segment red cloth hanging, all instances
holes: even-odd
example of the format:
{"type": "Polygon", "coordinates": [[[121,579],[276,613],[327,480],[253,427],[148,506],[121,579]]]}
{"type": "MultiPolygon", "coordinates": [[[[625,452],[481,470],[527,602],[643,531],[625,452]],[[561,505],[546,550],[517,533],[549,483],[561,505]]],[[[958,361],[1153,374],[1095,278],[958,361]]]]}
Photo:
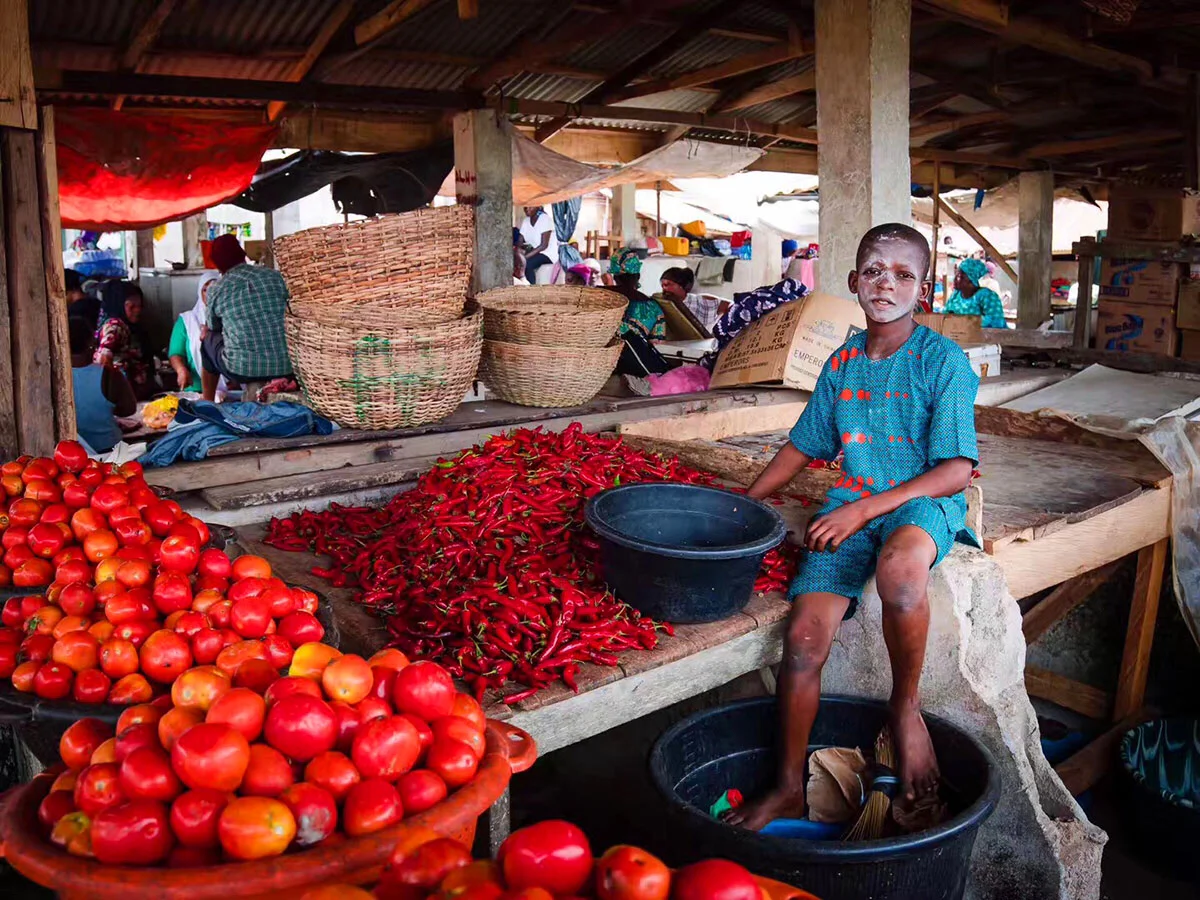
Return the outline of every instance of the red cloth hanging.
{"type": "Polygon", "coordinates": [[[59,189],[62,224],[67,227],[104,231],[148,228],[197,213],[240,194],[249,186],[265,151],[272,145],[278,126],[248,122],[244,113],[198,117],[173,114],[59,107],[55,115],[59,189]]]}

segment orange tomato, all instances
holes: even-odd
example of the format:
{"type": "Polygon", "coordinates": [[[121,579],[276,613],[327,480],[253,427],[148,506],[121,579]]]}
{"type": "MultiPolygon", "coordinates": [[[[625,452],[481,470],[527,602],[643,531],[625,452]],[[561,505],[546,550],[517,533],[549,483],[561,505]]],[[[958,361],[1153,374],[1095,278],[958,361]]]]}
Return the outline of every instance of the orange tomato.
{"type": "Polygon", "coordinates": [[[120,734],[130,727],[141,724],[155,724],[160,721],[165,711],[156,705],[147,703],[130,707],[122,712],[118,719],[116,730],[116,734],[120,734]]]}
{"type": "Polygon", "coordinates": [[[197,709],[173,707],[158,720],[158,734],[160,742],[169,753],[180,736],[192,726],[199,724],[205,720],[204,713],[197,709]]]}
{"type": "Polygon", "coordinates": [[[112,556],[116,553],[119,548],[118,540],[114,533],[106,529],[92,532],[83,539],[84,552],[90,562],[98,563],[112,556]]]}
{"type": "Polygon", "coordinates": [[[214,666],[201,666],[187,670],[174,681],[171,691],[171,699],[176,706],[206,712],[217,700],[232,688],[229,674],[214,666]]]}
{"type": "Polygon", "coordinates": [[[29,693],[33,692],[33,678],[44,663],[30,660],[16,666],[11,676],[11,681],[15,690],[22,692],[29,693]]]}
{"type": "Polygon", "coordinates": [[[475,698],[467,694],[458,693],[455,697],[451,713],[452,716],[468,719],[481,733],[486,729],[486,717],[481,706],[475,698]]]}
{"type": "Polygon", "coordinates": [[[336,885],[325,885],[311,889],[301,895],[300,900],[374,900],[374,895],[361,888],[352,885],[338,884],[336,885]]]}
{"type": "Polygon", "coordinates": [[[24,488],[24,484],[19,475],[3,475],[0,479],[0,486],[8,497],[19,497],[23,492],[24,488]]]}
{"type": "Polygon", "coordinates": [[[91,508],[84,508],[76,511],[72,516],[70,522],[71,528],[77,540],[81,542],[85,540],[88,535],[98,531],[103,530],[107,527],[107,521],[102,514],[91,508]]]}
{"type": "Polygon", "coordinates": [[[370,694],[373,682],[373,675],[370,665],[360,656],[348,654],[332,660],[321,673],[321,683],[328,698],[332,700],[339,700],[349,704],[355,704],[370,694]]]}
{"type": "Polygon", "coordinates": [[[320,681],[325,668],[334,660],[343,655],[336,649],[329,645],[318,642],[308,642],[297,647],[288,671],[288,675],[308,678],[316,681],[320,681]]]}
{"type": "Polygon", "coordinates": [[[379,651],[367,660],[368,664],[373,667],[379,667],[399,670],[409,665],[409,659],[403,652],[395,648],[386,648],[379,651]]]}
{"type": "Polygon", "coordinates": [[[265,797],[239,797],[232,801],[222,812],[218,826],[218,834],[222,847],[227,855],[237,860],[251,860],[281,855],[296,835],[296,824],[293,814],[286,805],[280,801],[265,797]]]}
{"type": "Polygon", "coordinates": [[[232,569],[232,575],[235,580],[253,577],[265,579],[270,578],[272,573],[270,563],[261,556],[251,555],[243,555],[233,560],[232,569]]]}
{"type": "Polygon", "coordinates": [[[96,667],[98,663],[99,642],[86,631],[78,630],[64,635],[55,642],[52,652],[52,660],[71,669],[75,673],[96,667]]]}
{"type": "Polygon", "coordinates": [[[26,625],[26,630],[31,633],[52,635],[54,629],[64,616],[60,607],[47,605],[36,610],[26,625]]]}
{"type": "Polygon", "coordinates": [[[216,661],[216,667],[230,677],[234,676],[241,664],[250,659],[266,659],[266,651],[261,641],[255,640],[251,641],[241,641],[231,644],[223,649],[218,655],[216,661]]]}
{"type": "Polygon", "coordinates": [[[137,648],[132,642],[111,637],[100,644],[99,652],[99,662],[101,670],[110,677],[119,680],[138,671],[140,662],[137,648]]]}
{"type": "Polygon", "coordinates": [[[145,677],[138,672],[124,676],[115,682],[107,702],[118,705],[128,705],[145,703],[153,699],[153,689],[145,677]]]}
{"type": "Polygon", "coordinates": [[[87,630],[102,644],[111,638],[115,630],[116,626],[107,620],[102,620],[92,623],[87,630]]]}
{"type": "Polygon", "coordinates": [[[89,765],[95,765],[116,762],[116,738],[112,737],[102,742],[93,752],[89,761],[89,765]]]}
{"type": "Polygon", "coordinates": [[[86,632],[92,623],[90,619],[84,616],[72,615],[67,615],[60,619],[58,623],[54,626],[52,633],[57,640],[72,632],[86,632]]]}
{"type": "Polygon", "coordinates": [[[162,684],[170,684],[191,666],[192,660],[190,645],[186,637],[166,629],[160,629],[149,636],[141,647],[139,653],[142,671],[150,678],[162,684]]]}

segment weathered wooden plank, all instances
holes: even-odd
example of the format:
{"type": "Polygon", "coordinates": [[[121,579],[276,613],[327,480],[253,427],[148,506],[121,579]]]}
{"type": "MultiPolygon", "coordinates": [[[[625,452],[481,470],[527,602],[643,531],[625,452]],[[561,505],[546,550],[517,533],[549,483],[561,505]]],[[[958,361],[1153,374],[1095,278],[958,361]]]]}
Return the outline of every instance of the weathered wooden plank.
{"type": "Polygon", "coordinates": [[[1120,566],[1120,560],[1078,576],[1061,584],[1022,617],[1022,630],[1027,644],[1033,643],[1074,609],[1088,599],[1100,585],[1109,580],[1120,566]]]}
{"type": "Polygon", "coordinates": [[[719,440],[727,436],[761,432],[772,432],[790,429],[799,418],[808,402],[796,402],[714,411],[670,418],[658,418],[622,424],[618,429],[621,434],[680,441],[697,439],[704,440],[719,440]]]}
{"type": "Polygon", "coordinates": [[[1123,718],[1141,707],[1143,703],[1167,553],[1169,548],[1169,539],[1165,537],[1150,546],[1143,547],[1139,552],[1132,604],[1129,617],[1118,683],[1114,712],[1115,718],[1123,718]]]}
{"type": "Polygon", "coordinates": [[[0,127],[37,129],[37,113],[27,8],[27,0],[0,0],[0,127]]]}
{"type": "Polygon", "coordinates": [[[36,153],[36,133],[9,128],[2,135],[5,236],[8,278],[9,308],[12,331],[13,390],[19,450],[24,453],[49,456],[55,443],[54,420],[47,407],[53,394],[51,384],[50,341],[36,153]]]}
{"type": "Polygon", "coordinates": [[[206,488],[200,492],[202,498],[216,510],[229,510],[341,493],[414,480],[429,469],[439,458],[435,456],[396,462],[352,466],[326,471],[285,476],[237,484],[206,488]]]}
{"type": "Polygon", "coordinates": [[[1125,717],[1110,729],[1054,769],[1071,795],[1077,796],[1095,785],[1107,772],[1115,760],[1116,748],[1124,734],[1133,726],[1153,716],[1147,709],[1125,717]]]}
{"type": "Polygon", "coordinates": [[[57,440],[75,439],[77,430],[63,263],[54,116],[54,107],[41,107],[41,117],[37,146],[37,165],[42,233],[43,263],[45,272],[55,430],[57,440]]]}
{"type": "MultiPolygon", "coordinates": [[[[19,455],[16,423],[11,346],[11,320],[9,298],[9,282],[7,268],[7,256],[4,237],[5,225],[3,190],[0,188],[0,457],[11,460],[19,455]]],[[[4,168],[3,153],[0,151],[0,185],[2,185],[4,168]]]]}
{"type": "Polygon", "coordinates": [[[1027,664],[1024,675],[1027,693],[1094,719],[1107,719],[1112,708],[1112,695],[1102,690],[1043,668],[1027,664]]]}

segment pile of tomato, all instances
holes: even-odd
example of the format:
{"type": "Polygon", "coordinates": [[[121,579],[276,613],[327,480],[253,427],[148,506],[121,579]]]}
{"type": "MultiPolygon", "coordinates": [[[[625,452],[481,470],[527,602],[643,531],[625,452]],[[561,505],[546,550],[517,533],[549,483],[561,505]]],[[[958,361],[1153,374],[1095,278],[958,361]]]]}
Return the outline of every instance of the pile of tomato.
{"type": "Polygon", "coordinates": [[[305,893],[300,900],[522,900],[550,900],[587,897],[599,900],[763,900],[764,892],[752,874],[738,864],[724,860],[706,860],[672,872],[660,859],[637,847],[619,844],[595,859],[585,833],[568,821],[550,820],[515,831],[502,845],[495,861],[473,861],[467,847],[424,828],[402,836],[375,892],[342,885],[319,887],[305,893]]]}
{"type": "Polygon", "coordinates": [[[474,698],[458,693],[448,672],[433,662],[410,663],[398,650],[385,650],[368,660],[317,643],[299,647],[286,677],[253,660],[244,661],[231,677],[213,666],[190,670],[177,681],[170,702],[139,705],[125,711],[115,730],[96,719],[79,719],[63,733],[59,750],[67,770],[57,777],[37,814],[51,840],[69,852],[107,864],[186,867],[270,857],[319,844],[339,832],[352,837],[380,831],[433,806],[473,779],[485,751],[485,717],[474,698]]]}

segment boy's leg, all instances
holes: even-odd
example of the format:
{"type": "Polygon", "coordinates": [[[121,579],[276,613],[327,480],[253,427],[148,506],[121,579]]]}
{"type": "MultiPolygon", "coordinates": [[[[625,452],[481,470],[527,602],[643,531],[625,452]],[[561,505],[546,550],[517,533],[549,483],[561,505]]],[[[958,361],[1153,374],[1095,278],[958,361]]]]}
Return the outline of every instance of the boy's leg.
{"type": "Polygon", "coordinates": [[[780,769],[777,783],[769,793],[731,812],[724,821],[756,832],[775,819],[783,817],[803,817],[805,813],[804,770],[810,733],[819,705],[821,672],[836,633],[851,601],[846,597],[830,593],[807,593],[796,597],[788,622],[778,688],[781,723],[780,769]]]}
{"type": "Polygon", "coordinates": [[[881,597],[883,632],[892,667],[893,687],[889,707],[899,760],[899,774],[907,799],[911,800],[937,789],[938,771],[934,751],[921,714],[918,687],[925,654],[930,615],[927,591],[929,571],[939,557],[939,550],[933,538],[921,527],[909,524],[899,527],[889,535],[881,550],[876,570],[877,586],[881,597]]]}

